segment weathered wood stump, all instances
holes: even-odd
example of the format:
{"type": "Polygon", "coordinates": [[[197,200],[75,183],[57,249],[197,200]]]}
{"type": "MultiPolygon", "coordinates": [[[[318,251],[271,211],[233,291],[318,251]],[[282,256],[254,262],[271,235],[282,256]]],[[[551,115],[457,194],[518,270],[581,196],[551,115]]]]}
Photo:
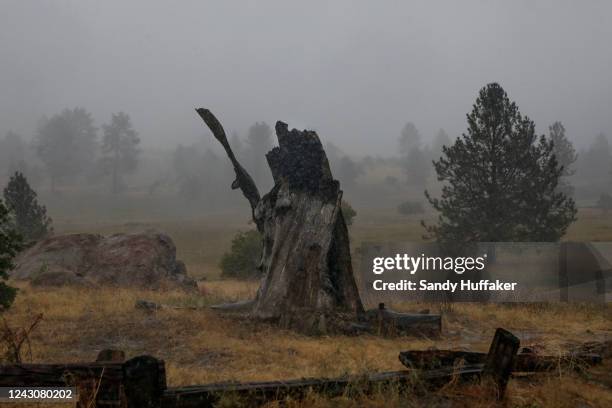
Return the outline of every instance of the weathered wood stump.
{"type": "Polygon", "coordinates": [[[221,124],[209,110],[200,108],[196,110],[225,150],[234,168],[236,178],[232,185],[232,189],[240,189],[250,203],[253,219],[263,239],[263,249],[260,266],[263,278],[255,299],[247,302],[213,306],[217,310],[248,313],[255,318],[274,321],[285,327],[308,333],[321,333],[336,332],[353,333],[364,331],[387,335],[410,334],[437,336],[441,331],[441,317],[437,315],[419,315],[398,313],[388,310],[365,314],[354,277],[351,261],[348,230],[341,209],[342,193],[339,182],[333,178],[326,154],[315,131],[288,129],[287,124],[279,121],[275,127],[278,143],[266,156],[275,186],[262,198],[253,180],[234,155],[221,124]]]}
{"type": "Polygon", "coordinates": [[[325,332],[356,318],[364,312],[352,271],[348,231],[341,209],[342,192],[338,181],[333,179],[327,157],[317,134],[313,131],[288,130],[287,124],[277,121],[276,132],[279,146],[272,149],[266,156],[275,184],[271,191],[262,197],[251,177],[234,156],[222,126],[210,111],[200,108],[198,113],[224,148],[234,167],[236,178],[231,187],[240,189],[251,205],[253,219],[263,238],[263,251],[260,266],[263,278],[254,302],[247,305],[253,317],[278,322],[281,326],[307,332],[325,332]]]}

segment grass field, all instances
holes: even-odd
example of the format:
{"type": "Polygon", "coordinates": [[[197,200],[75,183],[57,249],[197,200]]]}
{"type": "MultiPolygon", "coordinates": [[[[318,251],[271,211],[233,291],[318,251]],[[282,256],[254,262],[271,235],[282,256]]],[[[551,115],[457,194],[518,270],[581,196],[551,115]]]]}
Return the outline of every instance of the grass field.
{"type": "MultiPolygon", "coordinates": [[[[124,350],[129,357],[147,353],[166,360],[168,383],[173,386],[232,380],[265,380],[314,376],[334,376],[343,374],[402,369],[397,357],[399,351],[432,347],[469,349],[485,351],[496,327],[505,327],[521,338],[523,346],[539,344],[549,353],[560,353],[569,343],[612,338],[611,307],[581,305],[549,305],[509,306],[489,304],[456,304],[443,316],[444,332],[440,339],[329,336],[308,337],[269,326],[217,315],[205,307],[209,304],[253,297],[257,283],[219,279],[218,261],[236,231],[253,227],[247,223],[248,213],[240,214],[215,214],[192,220],[122,220],[105,223],[77,222],[66,217],[56,220],[56,232],[96,232],[104,234],[153,228],[169,233],[177,244],[179,258],[186,262],[189,274],[201,280],[199,293],[191,294],[175,291],[160,292],[131,289],[40,289],[19,283],[20,291],[14,307],[4,315],[12,326],[23,326],[37,313],[44,313],[44,319],[32,336],[32,362],[92,361],[100,349],[113,348],[124,350]],[[169,305],[197,307],[194,309],[164,309],[151,313],[134,309],[136,299],[145,299],[169,305]]],[[[561,371],[542,377],[533,383],[511,380],[506,406],[535,407],[612,407],[612,365],[608,362],[605,366],[580,374],[561,371]]],[[[494,403],[478,385],[463,387],[450,385],[438,393],[418,398],[391,392],[379,395],[341,398],[331,401],[316,396],[291,406],[425,406],[436,404],[451,406],[489,406],[494,403]]],[[[358,209],[358,216],[351,230],[352,247],[364,241],[419,240],[423,233],[417,217],[400,217],[392,211],[368,211],[358,209]]],[[[612,240],[612,220],[593,210],[584,210],[568,234],[567,240],[612,240]]],[[[438,309],[436,305],[398,304],[393,307],[402,310],[438,309]]]]}

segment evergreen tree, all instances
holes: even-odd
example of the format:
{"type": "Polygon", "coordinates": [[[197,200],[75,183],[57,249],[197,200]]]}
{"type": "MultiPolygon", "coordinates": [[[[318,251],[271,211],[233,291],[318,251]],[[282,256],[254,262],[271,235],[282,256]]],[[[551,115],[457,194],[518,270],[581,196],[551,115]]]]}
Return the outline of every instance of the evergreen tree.
{"type": "Polygon", "coordinates": [[[8,273],[13,267],[13,259],[22,246],[20,235],[12,228],[9,217],[9,211],[0,199],[0,310],[5,310],[9,308],[13,301],[16,295],[16,289],[6,284],[6,280],[8,277],[8,273]]]}
{"type": "Polygon", "coordinates": [[[594,188],[595,191],[600,191],[607,188],[610,182],[609,177],[612,166],[612,151],[609,140],[604,133],[600,133],[595,138],[589,148],[580,157],[578,175],[594,188]]]}
{"type": "Polygon", "coordinates": [[[94,163],[96,144],[97,130],[94,126],[91,114],[82,108],[76,108],[72,110],[67,109],[49,119],[42,119],[39,125],[36,147],[37,154],[45,166],[51,181],[51,187],[54,191],[58,181],[72,178],[81,173],[94,163]]]}
{"type": "Polygon", "coordinates": [[[565,129],[562,123],[556,120],[549,128],[549,136],[554,145],[553,151],[559,165],[563,167],[562,177],[559,181],[558,190],[569,196],[573,196],[573,187],[566,178],[575,174],[575,170],[573,166],[578,157],[572,143],[565,135],[565,129]]]}
{"type": "Polygon", "coordinates": [[[399,144],[400,154],[403,156],[407,156],[410,152],[416,148],[420,150],[421,144],[421,137],[419,132],[414,123],[408,122],[402,129],[399,140],[399,144]]]}
{"type": "Polygon", "coordinates": [[[482,88],[471,113],[467,115],[468,131],[451,146],[443,148],[443,157],[433,163],[439,180],[443,183],[441,198],[433,198],[426,192],[429,202],[440,213],[437,225],[425,225],[430,236],[442,243],[457,244],[469,242],[530,241],[557,241],[565,232],[570,223],[575,220],[576,210],[573,200],[556,189],[563,170],[555,158],[553,142],[544,137],[536,135],[534,122],[521,115],[516,104],[510,100],[500,85],[493,83],[482,88]]]}
{"type": "Polygon", "coordinates": [[[412,122],[408,122],[402,129],[399,140],[399,150],[403,161],[402,166],[404,170],[408,184],[414,187],[418,190],[422,192],[425,187],[426,181],[430,173],[429,154],[421,145],[421,137],[419,131],[412,122]]]}
{"type": "Polygon", "coordinates": [[[111,123],[102,126],[103,132],[102,149],[103,155],[102,162],[106,172],[111,174],[112,178],[112,193],[117,194],[120,190],[122,186],[121,178],[123,174],[130,173],[136,170],[138,163],[138,158],[139,152],[138,145],[140,142],[137,133],[132,127],[130,117],[126,113],[120,112],[112,115],[111,123]]]}
{"type": "Polygon", "coordinates": [[[45,206],[38,203],[36,192],[30,187],[25,176],[21,172],[16,172],[10,179],[8,184],[4,191],[4,199],[7,207],[11,214],[12,221],[17,232],[27,241],[35,241],[44,237],[52,231],[52,220],[47,215],[45,206]]]}
{"type": "Polygon", "coordinates": [[[263,189],[271,183],[271,175],[267,167],[265,155],[273,146],[273,141],[272,137],[273,133],[272,128],[265,122],[257,122],[249,128],[247,135],[245,150],[244,154],[248,168],[253,178],[258,186],[263,189]]]}
{"type": "Polygon", "coordinates": [[[26,144],[21,136],[14,132],[9,130],[6,134],[4,138],[0,139],[0,163],[2,166],[1,172],[2,172],[1,176],[13,174],[11,173],[5,174],[6,169],[13,168],[24,162],[25,158],[26,144]]]}

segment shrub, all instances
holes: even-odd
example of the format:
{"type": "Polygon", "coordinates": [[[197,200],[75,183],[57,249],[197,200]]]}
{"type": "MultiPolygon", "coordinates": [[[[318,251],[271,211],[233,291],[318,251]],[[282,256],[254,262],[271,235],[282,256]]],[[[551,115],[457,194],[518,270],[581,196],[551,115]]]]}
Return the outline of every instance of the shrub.
{"type": "Polygon", "coordinates": [[[421,214],[425,211],[421,202],[409,201],[407,201],[402,203],[398,206],[398,212],[403,215],[410,215],[421,214]]]}
{"type": "Polygon", "coordinates": [[[232,240],[230,252],[224,254],[220,262],[220,268],[222,272],[222,276],[227,277],[245,279],[252,279],[260,276],[261,272],[258,268],[262,253],[262,238],[260,234],[256,229],[244,232],[238,232],[232,240]]]}
{"type": "Polygon", "coordinates": [[[357,213],[348,202],[342,200],[341,205],[341,210],[343,214],[345,221],[346,225],[352,225],[354,218],[357,214],[357,213]]]}

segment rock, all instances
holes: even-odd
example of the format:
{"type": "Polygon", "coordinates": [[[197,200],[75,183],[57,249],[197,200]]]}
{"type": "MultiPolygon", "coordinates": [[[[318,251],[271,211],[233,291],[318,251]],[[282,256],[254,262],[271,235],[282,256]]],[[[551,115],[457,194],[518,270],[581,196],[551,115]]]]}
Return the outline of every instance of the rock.
{"type": "Polygon", "coordinates": [[[176,258],[176,248],[170,237],[164,234],[152,231],[142,233],[118,234],[104,237],[96,234],[71,234],[54,236],[40,241],[33,246],[21,252],[15,260],[15,267],[11,273],[11,277],[22,280],[29,280],[33,285],[44,286],[62,286],[67,285],[90,286],[110,285],[115,286],[154,289],[165,287],[173,287],[197,289],[195,281],[187,276],[185,265],[176,258]]]}

